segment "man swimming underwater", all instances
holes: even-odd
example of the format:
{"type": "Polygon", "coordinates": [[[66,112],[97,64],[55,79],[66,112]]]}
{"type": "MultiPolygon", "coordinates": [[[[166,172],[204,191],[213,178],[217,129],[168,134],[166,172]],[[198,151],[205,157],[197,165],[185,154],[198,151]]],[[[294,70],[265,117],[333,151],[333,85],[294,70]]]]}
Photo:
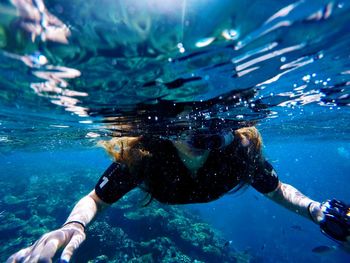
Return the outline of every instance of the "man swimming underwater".
{"type": "Polygon", "coordinates": [[[102,146],[114,157],[114,161],[101,177],[93,190],[76,204],[68,218],[61,228],[44,235],[30,247],[21,250],[10,257],[7,262],[51,262],[57,250],[63,247],[60,262],[69,262],[74,252],[85,239],[85,228],[101,209],[115,202],[135,187],[139,187],[149,193],[152,197],[160,202],[170,204],[182,204],[208,202],[216,199],[228,192],[237,190],[246,185],[251,185],[258,191],[279,204],[311,220],[320,226],[322,232],[343,245],[348,245],[350,241],[350,207],[336,200],[327,201],[322,204],[307,197],[291,186],[281,182],[273,168],[262,155],[262,139],[256,128],[248,127],[235,130],[227,130],[219,133],[207,134],[195,134],[185,139],[172,140],[165,138],[150,136],[115,138],[108,142],[103,142],[102,146]]]}

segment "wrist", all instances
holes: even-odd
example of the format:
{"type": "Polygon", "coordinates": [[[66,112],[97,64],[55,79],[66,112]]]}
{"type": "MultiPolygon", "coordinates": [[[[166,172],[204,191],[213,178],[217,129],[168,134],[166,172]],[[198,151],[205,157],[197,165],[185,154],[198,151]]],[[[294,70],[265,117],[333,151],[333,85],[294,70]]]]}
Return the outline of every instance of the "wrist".
{"type": "Polygon", "coordinates": [[[68,221],[63,224],[62,227],[63,228],[65,228],[72,227],[72,226],[81,230],[84,232],[85,231],[85,227],[86,227],[84,223],[80,221],[74,220],[70,221],[68,221]]]}
{"type": "Polygon", "coordinates": [[[308,206],[308,212],[311,219],[311,220],[317,224],[319,224],[323,221],[324,217],[324,215],[321,209],[321,204],[318,202],[312,201],[308,206]]]}

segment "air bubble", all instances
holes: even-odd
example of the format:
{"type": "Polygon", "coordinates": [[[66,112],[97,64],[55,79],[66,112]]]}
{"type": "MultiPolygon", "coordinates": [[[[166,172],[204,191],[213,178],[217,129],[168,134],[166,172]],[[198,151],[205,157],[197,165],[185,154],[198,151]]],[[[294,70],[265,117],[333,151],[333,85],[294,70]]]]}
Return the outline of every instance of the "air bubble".
{"type": "Polygon", "coordinates": [[[239,32],[237,30],[231,29],[225,29],[222,33],[222,35],[225,39],[230,40],[234,40],[238,39],[239,35],[239,32]]]}
{"type": "Polygon", "coordinates": [[[184,53],[185,52],[185,48],[184,48],[182,43],[178,43],[177,46],[179,48],[179,52],[182,53],[184,53]]]}
{"type": "Polygon", "coordinates": [[[310,81],[311,76],[310,75],[306,75],[301,79],[306,82],[310,81]]]}
{"type": "Polygon", "coordinates": [[[197,42],[196,42],[195,46],[200,48],[203,47],[210,45],[215,39],[214,37],[208,37],[210,38],[205,38],[200,40],[197,42]]]}

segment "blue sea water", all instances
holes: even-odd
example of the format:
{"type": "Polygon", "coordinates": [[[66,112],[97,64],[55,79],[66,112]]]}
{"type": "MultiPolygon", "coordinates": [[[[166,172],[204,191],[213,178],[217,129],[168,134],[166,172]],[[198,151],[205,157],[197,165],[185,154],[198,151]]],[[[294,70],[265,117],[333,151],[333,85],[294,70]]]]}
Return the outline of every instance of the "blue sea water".
{"type": "MultiPolygon", "coordinates": [[[[171,137],[209,128],[220,129],[255,124],[264,138],[264,153],[275,168],[282,181],[293,185],[312,198],[319,201],[334,198],[350,202],[348,187],[350,167],[350,59],[350,1],[216,1],[212,0],[92,1],[9,1],[1,0],[0,5],[0,202],[1,243],[0,258],[3,262],[12,253],[35,240],[44,232],[59,227],[78,198],[90,191],[111,160],[95,143],[114,136],[137,135],[148,133],[171,137]]],[[[179,207],[197,216],[194,220],[208,223],[213,229],[217,229],[232,251],[241,252],[252,262],[350,262],[350,255],[340,249],[323,253],[312,252],[313,248],[321,245],[334,246],[334,242],[322,235],[316,225],[280,207],[250,188],[207,204],[188,205],[179,207]]],[[[96,258],[103,250],[82,248],[75,262],[96,258]]],[[[121,220],[121,215],[114,211],[106,217],[117,214],[123,229],[132,237],[131,224],[121,220]]],[[[140,240],[149,238],[148,230],[139,229],[140,240]]],[[[126,251],[126,262],[133,256],[126,251]]],[[[104,223],[106,219],[100,218],[96,221],[104,223]]],[[[203,262],[213,262],[208,258],[203,262]]],[[[179,240],[177,246],[183,245],[179,240]]]]}
{"type": "MultiPolygon", "coordinates": [[[[281,208],[252,189],[238,196],[227,196],[213,204],[197,206],[211,223],[220,229],[242,249],[247,249],[259,257],[259,262],[349,262],[349,254],[339,250],[322,254],[316,254],[312,252],[313,248],[320,245],[335,245],[326,237],[310,222],[281,208]]],[[[294,138],[294,142],[288,142],[281,140],[266,141],[266,154],[274,163],[281,180],[293,185],[316,200],[324,200],[335,197],[344,200],[349,200],[349,193],[347,184],[350,165],[346,158],[340,156],[338,151],[339,147],[349,147],[349,142],[328,141],[307,141],[303,138],[294,138]]]]}

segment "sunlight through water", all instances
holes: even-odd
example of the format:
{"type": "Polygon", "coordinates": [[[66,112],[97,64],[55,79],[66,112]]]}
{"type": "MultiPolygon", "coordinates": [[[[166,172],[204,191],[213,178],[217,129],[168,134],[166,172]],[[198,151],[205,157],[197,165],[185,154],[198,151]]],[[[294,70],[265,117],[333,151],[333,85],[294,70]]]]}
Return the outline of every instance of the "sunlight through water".
{"type": "Polygon", "coordinates": [[[305,128],[316,129],[325,128],[346,139],[349,133],[350,77],[350,34],[348,27],[350,20],[350,3],[346,1],[270,1],[268,5],[260,1],[169,0],[133,1],[73,1],[14,0],[0,2],[0,82],[1,88],[0,103],[0,142],[3,148],[34,144],[43,145],[58,139],[63,142],[94,143],[94,139],[107,136],[138,135],[148,133],[171,136],[189,132],[194,129],[218,129],[239,127],[254,124],[268,124],[270,129],[287,133],[291,130],[302,133],[305,128]],[[343,116],[333,122],[335,116],[343,116]]]}

